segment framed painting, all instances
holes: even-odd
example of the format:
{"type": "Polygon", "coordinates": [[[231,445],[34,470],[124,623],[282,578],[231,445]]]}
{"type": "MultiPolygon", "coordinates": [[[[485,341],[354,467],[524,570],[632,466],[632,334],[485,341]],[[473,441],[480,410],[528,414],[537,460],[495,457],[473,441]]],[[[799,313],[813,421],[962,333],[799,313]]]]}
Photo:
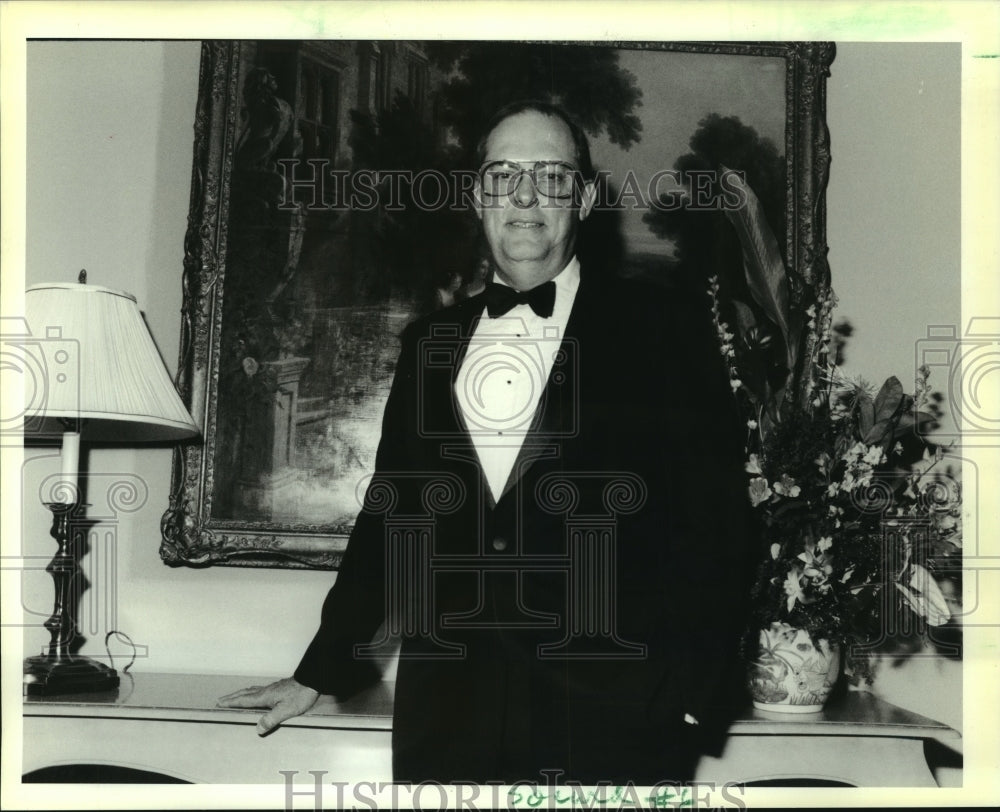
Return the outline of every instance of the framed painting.
{"type": "Polygon", "coordinates": [[[804,308],[827,283],[824,198],[829,162],[824,86],[835,51],[831,42],[570,43],[269,40],[204,42],[197,104],[189,224],[185,242],[179,387],[203,433],[203,442],[176,451],[169,507],[162,518],[161,558],[169,564],[337,568],[372,470],[401,330],[412,318],[478,292],[491,265],[469,202],[476,171],[471,158],[480,129],[498,107],[520,98],[543,98],[563,105],[587,132],[598,177],[599,201],[581,236],[579,251],[593,266],[663,286],[703,286],[707,276],[729,273],[738,299],[740,243],[713,201],[720,168],[734,169],[755,193],[787,267],[791,303],[804,308]]]}

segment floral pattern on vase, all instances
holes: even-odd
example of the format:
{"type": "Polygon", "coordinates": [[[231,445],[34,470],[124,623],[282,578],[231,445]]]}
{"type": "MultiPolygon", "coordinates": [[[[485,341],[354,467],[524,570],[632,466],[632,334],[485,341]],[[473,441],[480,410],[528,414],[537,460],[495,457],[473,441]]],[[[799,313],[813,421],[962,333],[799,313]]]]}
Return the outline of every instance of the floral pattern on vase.
{"type": "Polygon", "coordinates": [[[839,675],[840,653],[838,646],[831,646],[825,638],[814,642],[807,632],[782,622],[774,622],[760,632],[760,652],[751,667],[750,688],[754,706],[762,710],[796,713],[820,712],[839,675]]]}

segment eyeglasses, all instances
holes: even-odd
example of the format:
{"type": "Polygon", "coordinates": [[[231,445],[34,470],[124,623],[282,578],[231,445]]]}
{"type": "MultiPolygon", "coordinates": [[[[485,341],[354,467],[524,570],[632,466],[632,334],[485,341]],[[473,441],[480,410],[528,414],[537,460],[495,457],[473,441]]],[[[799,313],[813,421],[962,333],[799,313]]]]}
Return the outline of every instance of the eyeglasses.
{"type": "Polygon", "coordinates": [[[572,196],[578,172],[571,164],[555,161],[538,161],[529,167],[513,161],[493,161],[483,165],[480,170],[480,177],[484,194],[491,197],[506,196],[514,192],[517,188],[522,175],[526,174],[530,177],[537,192],[549,198],[566,199],[572,196]]]}

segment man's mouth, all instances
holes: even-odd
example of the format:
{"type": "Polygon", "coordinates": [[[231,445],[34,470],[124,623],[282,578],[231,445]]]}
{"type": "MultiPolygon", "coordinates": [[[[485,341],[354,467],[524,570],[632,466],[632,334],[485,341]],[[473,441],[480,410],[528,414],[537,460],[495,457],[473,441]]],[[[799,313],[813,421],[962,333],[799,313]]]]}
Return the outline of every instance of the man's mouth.
{"type": "Polygon", "coordinates": [[[512,221],[507,225],[516,228],[521,228],[526,229],[539,228],[543,227],[543,224],[539,222],[523,221],[512,221]]]}

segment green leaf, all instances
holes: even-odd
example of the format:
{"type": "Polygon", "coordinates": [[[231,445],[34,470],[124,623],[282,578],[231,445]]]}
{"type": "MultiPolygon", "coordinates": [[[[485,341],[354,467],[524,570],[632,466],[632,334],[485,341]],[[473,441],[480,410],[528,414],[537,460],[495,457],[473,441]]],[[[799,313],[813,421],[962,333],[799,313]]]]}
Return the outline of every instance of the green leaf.
{"type": "Polygon", "coordinates": [[[951,614],[950,609],[944,596],[934,579],[926,569],[916,564],[910,564],[909,588],[896,582],[896,586],[912,609],[932,626],[939,626],[948,622],[951,614]]]}
{"type": "MultiPolygon", "coordinates": [[[[760,429],[764,437],[768,436],[780,422],[778,418],[780,416],[772,405],[761,414],[760,419],[760,429]]],[[[778,393],[776,398],[779,402],[784,390],[782,388],[778,393]]]]}
{"type": "Polygon", "coordinates": [[[858,416],[860,433],[862,437],[866,436],[873,428],[875,421],[875,408],[873,403],[868,396],[862,395],[858,401],[858,416]]]}
{"type": "Polygon", "coordinates": [[[881,419],[876,422],[861,438],[866,445],[882,445],[885,449],[894,437],[893,431],[894,423],[891,419],[881,419]]]}
{"type": "Polygon", "coordinates": [[[925,433],[932,429],[937,422],[937,418],[933,415],[926,412],[920,411],[915,414],[910,413],[906,413],[901,416],[895,428],[893,435],[893,439],[898,439],[913,433],[925,433]]]}
{"type": "Polygon", "coordinates": [[[851,439],[845,435],[840,435],[835,439],[834,452],[834,456],[836,460],[840,460],[852,444],[851,439]]]}
{"type": "Polygon", "coordinates": [[[896,377],[892,376],[886,380],[875,399],[874,408],[876,421],[883,421],[888,420],[895,415],[903,399],[904,394],[902,385],[896,377]]]}
{"type": "MultiPolygon", "coordinates": [[[[774,404],[774,395],[768,377],[768,352],[759,350],[755,351],[744,351],[738,355],[739,376],[755,404],[771,409],[774,404]]],[[[751,308],[743,302],[733,299],[732,303],[734,308],[737,331],[741,337],[746,337],[752,330],[761,329],[751,308]]]]}
{"type": "MultiPolygon", "coordinates": [[[[738,173],[731,173],[731,182],[744,192],[745,205],[739,209],[725,208],[724,213],[737,232],[741,245],[745,276],[753,298],[780,330],[786,346],[786,356],[789,369],[794,369],[797,352],[797,342],[793,342],[789,322],[789,293],[787,276],[777,241],[767,222],[760,201],[738,173]]],[[[723,173],[732,172],[726,166],[720,166],[723,173]]]]}
{"type": "Polygon", "coordinates": [[[740,335],[744,335],[751,329],[757,326],[757,322],[752,310],[748,305],[736,299],[732,299],[732,303],[734,307],[736,318],[736,324],[740,331],[740,335]]]}

